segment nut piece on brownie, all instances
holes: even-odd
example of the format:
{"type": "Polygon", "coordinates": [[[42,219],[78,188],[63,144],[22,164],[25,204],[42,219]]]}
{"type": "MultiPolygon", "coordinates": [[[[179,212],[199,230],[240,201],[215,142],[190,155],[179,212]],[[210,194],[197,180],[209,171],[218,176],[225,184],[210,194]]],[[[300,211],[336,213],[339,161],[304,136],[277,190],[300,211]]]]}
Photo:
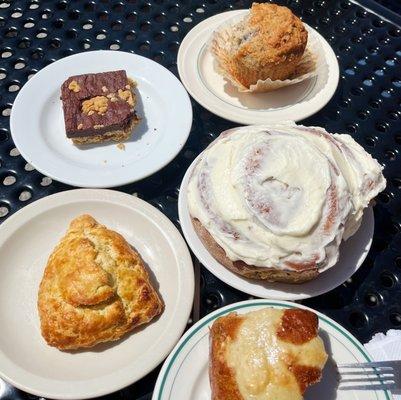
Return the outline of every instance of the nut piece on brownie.
{"type": "Polygon", "coordinates": [[[112,140],[120,142],[128,139],[133,129],[139,121],[135,111],[136,98],[133,90],[135,83],[128,78],[124,70],[86,74],[69,77],[61,86],[61,99],[63,104],[64,118],[67,138],[71,138],[74,144],[83,144],[104,142],[112,140]]]}

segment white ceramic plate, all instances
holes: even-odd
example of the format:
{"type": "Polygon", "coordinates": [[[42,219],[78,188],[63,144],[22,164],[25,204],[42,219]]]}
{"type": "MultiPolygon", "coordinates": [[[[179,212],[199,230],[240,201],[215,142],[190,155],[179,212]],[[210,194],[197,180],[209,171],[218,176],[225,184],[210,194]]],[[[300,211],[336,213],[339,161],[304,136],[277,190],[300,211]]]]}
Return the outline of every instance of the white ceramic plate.
{"type": "Polygon", "coordinates": [[[188,169],[183,179],[179,193],[178,208],[180,222],[186,241],[196,256],[205,267],[217,277],[229,285],[244,292],[257,297],[282,300],[291,300],[295,301],[320,295],[334,289],[352,276],[361,266],[369,251],[372,241],[374,230],[374,215],[371,207],[365,211],[360,229],[347,241],[342,243],[340,249],[340,258],[336,265],[324,272],[315,279],[311,281],[300,284],[270,283],[246,278],[231,271],[219,263],[207,250],[197,235],[192,223],[187,204],[187,189],[189,178],[198,159],[202,155],[199,155],[188,169]]]}
{"type": "Polygon", "coordinates": [[[246,14],[249,10],[237,10],[222,13],[209,18],[201,22],[190,31],[183,40],[179,49],[177,63],[179,74],[184,85],[194,99],[211,112],[229,120],[242,124],[260,124],[290,120],[298,121],[307,118],[324,107],[334,94],[339,80],[339,66],[335,55],[329,44],[317,31],[305,24],[308,30],[319,38],[325,55],[326,64],[317,77],[268,93],[255,94],[241,93],[215,70],[213,57],[207,46],[213,32],[223,23],[231,18],[246,14]]]}
{"type": "Polygon", "coordinates": [[[27,206],[0,225],[0,318],[1,324],[0,347],[0,376],[15,386],[30,393],[47,398],[68,399],[82,399],[96,397],[118,390],[136,381],[154,369],[168,354],[180,337],[187,323],[192,305],[194,289],[194,279],[192,262],[187,246],[175,227],[162,213],[144,201],[129,195],[109,190],[94,190],[83,189],[64,192],[47,197],[27,206]],[[150,323],[141,327],[117,342],[105,343],[84,351],[63,352],[47,345],[41,335],[37,306],[38,287],[49,255],[58,241],[64,234],[71,219],[83,213],[89,213],[101,223],[122,234],[139,252],[149,267],[149,272],[165,304],[165,309],[161,316],[150,323]]]}
{"type": "Polygon", "coordinates": [[[114,51],[91,51],[70,56],[53,63],[41,70],[24,85],[13,104],[10,121],[11,133],[16,146],[24,158],[42,173],[54,179],[74,186],[89,187],[113,187],[133,182],[146,177],[159,170],[171,161],[178,153],[186,142],[192,123],[192,109],[189,97],[179,80],[165,68],[153,61],[130,53],[114,51]],[[66,138],[60,92],[61,85],[69,76],[86,73],[108,71],[125,69],[128,76],[137,81],[137,112],[142,119],[129,140],[124,142],[125,150],[118,148],[115,142],[82,146],[74,146],[70,140],[66,138]]]}
{"type": "MultiPolygon", "coordinates": [[[[266,307],[311,309],[294,303],[272,300],[251,300],[230,305],[220,309],[206,316],[192,327],[181,339],[165,362],[160,372],[153,395],[152,400],[210,400],[211,396],[208,374],[209,330],[215,319],[234,311],[241,314],[266,307]]],[[[391,400],[390,393],[383,391],[342,391],[337,389],[337,376],[336,363],[371,361],[370,357],[356,338],[334,321],[322,314],[313,310],[319,317],[320,335],[324,342],[329,358],[323,372],[322,381],[308,389],[305,396],[305,400],[317,400],[321,399],[328,400],[391,400]]]]}

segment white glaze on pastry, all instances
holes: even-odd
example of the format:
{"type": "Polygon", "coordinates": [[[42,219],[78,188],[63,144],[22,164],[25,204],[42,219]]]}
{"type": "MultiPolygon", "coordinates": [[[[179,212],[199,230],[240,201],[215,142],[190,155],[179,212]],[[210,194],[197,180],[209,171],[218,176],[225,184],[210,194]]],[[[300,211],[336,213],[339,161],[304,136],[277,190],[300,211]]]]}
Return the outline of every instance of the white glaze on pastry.
{"type": "Polygon", "coordinates": [[[348,135],[328,134],[323,128],[311,128],[289,124],[269,126],[249,126],[226,131],[202,153],[190,179],[187,192],[190,215],[201,222],[232,261],[241,260],[250,265],[288,270],[299,270],[309,265],[318,266],[320,272],[334,265],[338,259],[340,242],[355,233],[360,224],[363,210],[376,195],[385,188],[385,180],[381,172],[383,168],[348,135]]]}
{"type": "Polygon", "coordinates": [[[289,365],[298,364],[319,370],[323,369],[327,358],[322,339],[317,336],[301,344],[296,344],[280,340],[277,334],[283,314],[283,310],[268,308],[251,312],[246,315],[236,334],[235,339],[228,344],[226,351],[228,367],[235,371],[236,382],[243,398],[255,400],[276,399],[283,399],[302,400],[303,396],[296,378],[289,365]]]}

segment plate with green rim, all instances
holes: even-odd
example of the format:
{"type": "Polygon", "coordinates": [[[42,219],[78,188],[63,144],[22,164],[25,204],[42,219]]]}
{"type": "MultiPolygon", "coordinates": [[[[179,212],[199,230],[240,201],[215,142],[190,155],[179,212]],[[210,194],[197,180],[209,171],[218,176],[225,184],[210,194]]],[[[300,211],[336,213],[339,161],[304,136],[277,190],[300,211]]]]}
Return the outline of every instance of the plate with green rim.
{"type": "Polygon", "coordinates": [[[232,304],[217,310],[206,316],[195,324],[181,339],[175,347],[165,362],[158,377],[153,394],[152,400],[211,400],[211,394],[208,374],[209,330],[215,320],[231,312],[242,314],[266,307],[281,308],[298,308],[311,310],[319,316],[319,335],[323,340],[329,357],[324,369],[321,382],[309,388],[305,394],[305,400],[323,399],[328,400],[391,400],[391,392],[383,391],[372,391],[338,390],[338,377],[336,364],[344,363],[372,361],[362,344],[354,336],[337,323],[323,314],[304,306],[295,303],[283,301],[256,299],[232,304]]]}
{"type": "Polygon", "coordinates": [[[322,57],[324,57],[325,63],[317,75],[296,84],[265,93],[248,93],[239,92],[218,70],[214,57],[209,48],[212,33],[230,21],[237,21],[247,14],[250,10],[231,10],[210,17],[202,21],[189,31],[181,43],[177,57],[177,67],[181,81],[191,96],[200,104],[211,112],[225,119],[241,124],[259,124],[275,122],[291,119],[295,121],[302,120],[316,113],[328,103],[336,91],[339,80],[339,67],[336,55],[327,40],[316,30],[304,23],[310,37],[314,37],[316,42],[320,43],[322,57]]]}

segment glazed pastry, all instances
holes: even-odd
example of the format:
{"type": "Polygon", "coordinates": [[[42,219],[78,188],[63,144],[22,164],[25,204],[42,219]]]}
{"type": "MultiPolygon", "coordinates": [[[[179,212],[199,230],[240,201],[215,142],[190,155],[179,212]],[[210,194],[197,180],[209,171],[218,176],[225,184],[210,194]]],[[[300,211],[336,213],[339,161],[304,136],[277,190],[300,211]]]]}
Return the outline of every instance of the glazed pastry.
{"type": "Polygon", "coordinates": [[[39,289],[38,306],[42,335],[48,344],[59,349],[74,349],[93,346],[101,342],[118,340],[125,334],[140,325],[147,323],[162,312],[163,306],[158,294],[152,286],[140,255],[134,251],[121,235],[99,224],[90,215],[82,215],[72,221],[68,230],[49,258],[39,289]]]}
{"type": "Polygon", "coordinates": [[[308,39],[308,33],[300,19],[293,14],[290,9],[275,4],[261,3],[253,3],[250,13],[243,19],[218,33],[212,42],[211,49],[221,69],[236,82],[247,88],[261,80],[283,80],[292,78],[304,53],[308,39]]]}
{"type": "Polygon", "coordinates": [[[203,152],[189,180],[187,197],[190,214],[196,231],[210,253],[223,265],[237,273],[252,278],[286,282],[301,282],[313,279],[320,273],[333,266],[338,260],[340,243],[355,233],[360,224],[364,209],[377,194],[385,188],[385,180],[382,174],[382,167],[348,135],[329,134],[323,129],[284,124],[272,126],[249,126],[226,131],[203,152]]]}
{"type": "Polygon", "coordinates": [[[320,381],[323,368],[326,362],[327,358],[323,342],[318,335],[318,317],[310,311],[299,309],[283,309],[265,308],[260,310],[240,315],[233,313],[216,320],[211,328],[210,337],[210,353],[209,372],[212,394],[211,400],[302,400],[304,392],[308,387],[320,381]]]}

